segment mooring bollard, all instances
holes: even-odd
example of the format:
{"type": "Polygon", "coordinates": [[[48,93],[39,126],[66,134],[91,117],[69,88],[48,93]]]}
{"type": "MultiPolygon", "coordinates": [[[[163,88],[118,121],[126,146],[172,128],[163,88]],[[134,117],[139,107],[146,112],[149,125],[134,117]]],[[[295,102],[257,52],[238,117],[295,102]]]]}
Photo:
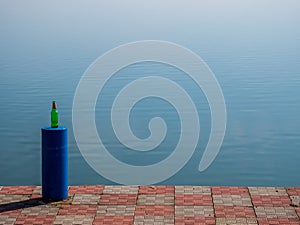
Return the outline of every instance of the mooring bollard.
{"type": "Polygon", "coordinates": [[[42,134],[42,198],[46,200],[52,200],[56,201],[64,199],[68,197],[68,132],[67,128],[62,126],[58,126],[58,114],[56,108],[56,104],[54,101],[52,105],[51,118],[51,126],[41,128],[42,134]]]}

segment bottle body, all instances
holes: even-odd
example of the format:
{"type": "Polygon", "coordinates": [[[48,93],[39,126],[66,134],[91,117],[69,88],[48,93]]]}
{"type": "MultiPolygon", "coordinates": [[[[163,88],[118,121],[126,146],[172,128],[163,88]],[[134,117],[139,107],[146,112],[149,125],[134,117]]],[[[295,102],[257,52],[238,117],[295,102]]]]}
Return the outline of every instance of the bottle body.
{"type": "Polygon", "coordinates": [[[58,126],[58,113],[56,105],[56,103],[54,100],[52,103],[51,118],[51,127],[53,128],[57,128],[58,126]]]}

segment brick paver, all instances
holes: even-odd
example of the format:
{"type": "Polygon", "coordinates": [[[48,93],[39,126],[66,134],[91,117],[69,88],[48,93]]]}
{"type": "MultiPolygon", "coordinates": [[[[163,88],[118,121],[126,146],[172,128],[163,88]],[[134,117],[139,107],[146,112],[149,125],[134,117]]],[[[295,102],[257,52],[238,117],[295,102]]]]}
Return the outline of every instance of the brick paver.
{"type": "Polygon", "coordinates": [[[136,204],[137,196],[136,194],[103,194],[100,199],[99,204],[104,205],[134,205],[136,204]]]}
{"type": "Polygon", "coordinates": [[[216,225],[257,225],[258,223],[256,218],[216,218],[216,225]]]}
{"type": "Polygon", "coordinates": [[[15,223],[17,225],[39,225],[41,224],[52,225],[56,217],[51,215],[40,215],[36,216],[30,215],[22,215],[18,217],[15,223]]]}
{"type": "Polygon", "coordinates": [[[216,217],[235,218],[245,218],[251,217],[255,218],[255,214],[253,209],[252,207],[236,206],[225,206],[215,205],[214,208],[216,217]]]}
{"type": "Polygon", "coordinates": [[[298,218],[298,217],[294,208],[292,207],[264,207],[260,206],[258,207],[254,207],[256,215],[259,218],[298,218]]]}
{"type": "Polygon", "coordinates": [[[34,189],[35,189],[35,186],[5,186],[0,190],[0,194],[6,194],[19,195],[17,194],[22,195],[28,195],[32,194],[34,189]]]}
{"type": "Polygon", "coordinates": [[[174,194],[175,190],[174,186],[141,186],[139,189],[139,194],[174,194]]]}
{"type": "Polygon", "coordinates": [[[300,207],[300,196],[290,196],[291,202],[292,200],[292,205],[296,207],[300,207]]]}
{"type": "Polygon", "coordinates": [[[140,194],[139,196],[138,194],[137,205],[174,205],[174,195],[167,194],[167,195],[162,194],[158,194],[156,195],[152,194],[148,195],[140,194]]]}
{"type": "Polygon", "coordinates": [[[134,205],[99,205],[97,211],[96,215],[99,216],[134,216],[134,214],[136,206],[134,205]]]}
{"type": "Polygon", "coordinates": [[[151,225],[156,224],[173,225],[174,223],[174,217],[172,216],[135,216],[134,220],[134,224],[137,225],[151,225]]]}
{"type": "Polygon", "coordinates": [[[200,216],[190,217],[176,216],[175,219],[175,225],[195,224],[210,225],[215,225],[215,218],[211,217],[206,217],[200,216]]]}
{"type": "Polygon", "coordinates": [[[287,193],[292,196],[300,196],[300,187],[296,188],[297,187],[290,187],[286,188],[287,193]]]}
{"type": "Polygon", "coordinates": [[[251,201],[250,196],[246,195],[213,195],[213,203],[216,205],[233,206],[252,206],[252,202],[251,201]]]}
{"type": "Polygon", "coordinates": [[[290,206],[291,202],[290,198],[288,196],[284,196],[262,195],[253,195],[255,196],[251,196],[252,201],[254,206],[290,206]]]}
{"type": "Polygon", "coordinates": [[[175,197],[175,205],[193,205],[204,206],[208,206],[213,205],[212,197],[210,195],[194,194],[176,194],[175,197]]]}
{"type": "Polygon", "coordinates": [[[30,196],[31,195],[18,195],[6,194],[8,195],[4,194],[0,194],[0,205],[1,203],[0,207],[3,204],[19,203],[24,201],[29,200],[30,196]]]}
{"type": "Polygon", "coordinates": [[[93,225],[132,225],[134,220],[133,216],[96,216],[94,220],[93,225]]]}
{"type": "Polygon", "coordinates": [[[102,185],[96,185],[92,186],[70,186],[69,189],[69,194],[102,194],[104,189],[104,186],[102,185]]]}
{"type": "Polygon", "coordinates": [[[103,192],[103,194],[138,194],[139,187],[137,186],[105,186],[103,192]]]}
{"type": "Polygon", "coordinates": [[[208,186],[175,186],[175,194],[202,194],[211,195],[211,188],[208,186]]]}
{"type": "Polygon", "coordinates": [[[282,187],[250,187],[248,188],[251,195],[270,195],[272,196],[277,195],[284,196],[282,195],[287,195],[287,191],[282,187]]]}
{"type": "Polygon", "coordinates": [[[97,205],[62,205],[59,210],[58,214],[61,215],[95,215],[97,210],[97,205]]]}
{"type": "Polygon", "coordinates": [[[223,186],[225,187],[212,187],[212,193],[215,195],[249,195],[249,193],[247,187],[227,187],[223,186]]]}
{"type": "Polygon", "coordinates": [[[203,217],[213,217],[214,215],[214,210],[212,206],[175,206],[175,216],[192,217],[202,216],[203,217]]]}
{"type": "Polygon", "coordinates": [[[98,203],[100,199],[100,195],[94,194],[75,194],[73,199],[72,204],[98,204],[98,203]]]}
{"type": "Polygon", "coordinates": [[[24,208],[21,212],[22,215],[30,215],[34,216],[41,215],[57,215],[58,211],[59,211],[59,207],[54,205],[48,204],[49,205],[44,204],[46,205],[41,205],[33,206],[29,207],[29,206],[24,208]]]}
{"type": "Polygon", "coordinates": [[[87,215],[86,216],[80,215],[75,215],[77,216],[71,215],[58,215],[55,220],[53,224],[56,225],[79,225],[77,224],[84,225],[92,225],[94,218],[93,216],[87,215]]]}
{"type": "Polygon", "coordinates": [[[295,208],[295,209],[297,213],[299,218],[300,218],[300,208],[299,207],[295,208]]]}
{"type": "Polygon", "coordinates": [[[174,207],[172,206],[164,206],[154,205],[156,206],[148,205],[150,206],[142,205],[137,205],[136,208],[135,212],[135,216],[148,216],[146,215],[153,216],[173,216],[174,214],[174,207]]]}
{"type": "Polygon", "coordinates": [[[300,221],[298,219],[282,218],[258,218],[259,225],[300,225],[300,221]]]}
{"type": "Polygon", "coordinates": [[[17,216],[6,216],[0,215],[0,224],[3,225],[14,225],[15,222],[17,218],[17,216]]]}
{"type": "Polygon", "coordinates": [[[57,225],[72,224],[96,225],[101,224],[150,224],[162,224],[177,225],[184,224],[251,225],[281,225],[300,225],[300,188],[294,187],[246,187],[172,186],[111,186],[95,185],[91,186],[69,186],[69,197],[65,200],[53,202],[43,202],[42,197],[42,186],[0,186],[0,225],[21,225],[53,224],[57,225]]]}

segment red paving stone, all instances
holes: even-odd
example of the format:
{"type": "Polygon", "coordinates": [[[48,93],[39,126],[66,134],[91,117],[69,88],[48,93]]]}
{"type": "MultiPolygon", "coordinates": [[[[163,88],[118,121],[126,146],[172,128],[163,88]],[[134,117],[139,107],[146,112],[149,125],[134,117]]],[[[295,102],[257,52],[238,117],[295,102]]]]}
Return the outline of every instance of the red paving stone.
{"type": "Polygon", "coordinates": [[[295,208],[296,212],[297,213],[299,218],[300,218],[300,207],[296,207],[298,208],[295,208]]]}
{"type": "Polygon", "coordinates": [[[101,205],[135,205],[137,200],[137,195],[135,194],[105,194],[101,195],[99,203],[101,205]]]}
{"type": "Polygon", "coordinates": [[[299,219],[283,218],[258,218],[259,225],[300,225],[300,223],[299,219]]]}
{"type": "Polygon", "coordinates": [[[300,196],[300,188],[299,188],[290,187],[286,188],[287,193],[291,196],[300,196]]]}
{"type": "Polygon", "coordinates": [[[97,205],[62,205],[60,209],[59,210],[58,214],[61,215],[95,215],[97,210],[97,205]]]}
{"type": "Polygon", "coordinates": [[[139,194],[174,194],[175,190],[174,186],[140,186],[139,190],[139,194]]]}
{"type": "Polygon", "coordinates": [[[93,225],[112,225],[129,225],[133,224],[134,218],[133,216],[96,216],[94,220],[93,225]]]}
{"type": "Polygon", "coordinates": [[[182,217],[176,216],[175,219],[175,225],[179,225],[196,224],[211,225],[215,225],[215,218],[211,217],[201,217],[197,216],[193,217],[182,217]]]}
{"type": "Polygon", "coordinates": [[[246,187],[229,187],[222,186],[218,187],[212,187],[212,193],[215,195],[249,195],[248,188],[246,187]]]}
{"type": "Polygon", "coordinates": [[[152,206],[138,205],[137,207],[136,205],[135,216],[173,216],[174,214],[174,207],[172,206],[152,206]]]}
{"type": "Polygon", "coordinates": [[[255,217],[254,209],[252,207],[236,206],[225,206],[215,205],[214,208],[216,217],[235,218],[250,218],[255,217]]]}
{"type": "Polygon", "coordinates": [[[251,196],[252,202],[254,206],[290,206],[291,202],[290,198],[287,196],[276,196],[258,195],[254,195],[256,196],[251,196]]]}
{"type": "Polygon", "coordinates": [[[213,205],[213,201],[211,196],[209,195],[191,194],[176,194],[175,197],[175,205],[185,205],[183,206],[190,205],[208,206],[212,206],[213,205]]]}
{"type": "Polygon", "coordinates": [[[28,195],[32,194],[35,188],[35,186],[5,186],[0,190],[0,194],[11,194],[18,195],[16,194],[23,195],[28,195]]]}
{"type": "Polygon", "coordinates": [[[69,189],[69,194],[102,194],[104,189],[104,186],[100,185],[97,185],[93,186],[70,186],[69,189]]]}
{"type": "Polygon", "coordinates": [[[32,225],[49,224],[49,225],[53,224],[54,220],[55,220],[55,216],[44,215],[32,216],[24,216],[22,215],[18,217],[15,223],[15,225],[32,225]]]}

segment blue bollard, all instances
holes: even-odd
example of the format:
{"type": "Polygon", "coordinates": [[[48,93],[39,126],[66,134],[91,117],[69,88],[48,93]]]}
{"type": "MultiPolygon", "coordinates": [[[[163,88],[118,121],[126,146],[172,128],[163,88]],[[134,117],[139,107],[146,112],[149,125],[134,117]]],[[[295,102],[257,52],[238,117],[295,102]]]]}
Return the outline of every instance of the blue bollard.
{"type": "Polygon", "coordinates": [[[62,200],[68,197],[68,136],[67,127],[60,126],[56,128],[48,127],[44,127],[40,130],[42,130],[42,195],[43,199],[57,201],[62,200]]]}

